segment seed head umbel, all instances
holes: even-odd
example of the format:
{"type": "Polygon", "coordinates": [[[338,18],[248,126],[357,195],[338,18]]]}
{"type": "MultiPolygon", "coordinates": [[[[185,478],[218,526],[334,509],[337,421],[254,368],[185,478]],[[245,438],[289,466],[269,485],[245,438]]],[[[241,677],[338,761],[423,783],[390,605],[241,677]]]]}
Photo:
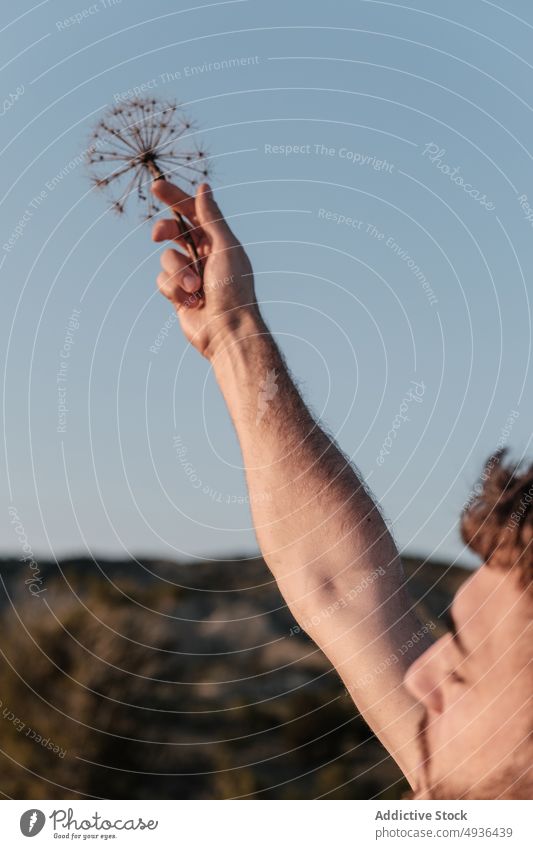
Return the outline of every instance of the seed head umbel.
{"type": "Polygon", "coordinates": [[[190,193],[198,183],[206,179],[210,174],[206,152],[196,141],[196,129],[181,107],[175,101],[141,98],[125,102],[110,109],[98,122],[91,136],[87,159],[94,185],[99,189],[105,190],[115,211],[122,214],[129,199],[135,197],[145,206],[147,218],[151,218],[159,208],[150,190],[150,184],[155,179],[169,179],[190,193]]]}

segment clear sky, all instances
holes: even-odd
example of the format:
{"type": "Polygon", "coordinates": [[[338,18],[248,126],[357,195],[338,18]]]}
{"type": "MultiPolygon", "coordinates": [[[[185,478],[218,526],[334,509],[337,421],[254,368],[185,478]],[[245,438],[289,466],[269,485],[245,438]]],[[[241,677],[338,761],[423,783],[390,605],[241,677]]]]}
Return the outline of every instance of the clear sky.
{"type": "Polygon", "coordinates": [[[189,0],[72,0],[2,5],[0,28],[2,95],[0,114],[1,186],[1,282],[0,339],[3,411],[1,548],[4,554],[20,552],[8,508],[16,510],[34,554],[60,556],[72,554],[222,557],[256,550],[237,441],[207,363],[182,339],[168,304],[155,290],[159,250],[135,207],[123,218],[109,213],[102,195],[91,192],[81,157],[93,121],[127,89],[148,84],[155,97],[179,99],[196,121],[215,167],[213,183],[218,200],[251,256],[264,312],[310,405],[365,476],[384,509],[402,551],[464,559],[456,521],[484,459],[495,446],[508,444],[517,458],[531,454],[531,279],[533,232],[532,88],[533,9],[528,1],[412,2],[269,0],[194,3],[189,0]],[[155,355],[150,349],[165,325],[170,332],[155,355]]]}

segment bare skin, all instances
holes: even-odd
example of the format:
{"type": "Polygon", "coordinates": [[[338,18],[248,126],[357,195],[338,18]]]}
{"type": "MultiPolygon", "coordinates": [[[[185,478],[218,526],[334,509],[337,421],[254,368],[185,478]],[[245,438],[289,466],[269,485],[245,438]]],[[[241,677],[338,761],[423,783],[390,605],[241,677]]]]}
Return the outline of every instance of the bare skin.
{"type": "Polygon", "coordinates": [[[517,798],[520,791],[515,780],[519,775],[523,784],[527,775],[531,776],[533,715],[533,662],[531,656],[533,625],[530,594],[521,587],[516,572],[497,569],[483,565],[458,591],[451,609],[456,633],[444,636],[411,666],[404,682],[409,691],[426,709],[424,742],[417,785],[419,798],[517,798]],[[499,777],[508,772],[512,778],[502,782],[499,777]]]}
{"type": "MultiPolygon", "coordinates": [[[[434,787],[447,787],[460,779],[453,771],[459,749],[467,759],[469,784],[488,774],[488,762],[473,750],[478,739],[461,731],[461,723],[479,714],[478,691],[447,715],[436,695],[445,684],[433,670],[452,649],[449,636],[433,645],[428,628],[418,620],[407,592],[398,552],[377,507],[352,465],[313,419],[292,380],[278,348],[262,318],[255,296],[251,264],[205,184],[193,199],[168,182],[158,181],[151,188],[160,200],[187,216],[204,267],[203,284],[195,275],[174,221],[168,219],[154,224],[154,241],[174,240],[178,248],[163,251],[158,286],[175,307],[186,339],[210,362],[232,418],[241,445],[255,527],[261,551],[293,615],[332,662],[365,719],[400,766],[418,798],[430,798],[434,787]],[[411,667],[406,687],[403,680],[411,667]]],[[[465,590],[455,602],[458,616],[468,618],[469,596],[465,590]]],[[[523,709],[524,691],[509,684],[509,699],[523,709]]],[[[486,699],[498,682],[487,673],[486,699]]],[[[475,660],[481,671],[489,655],[477,654],[475,660]]],[[[505,603],[513,603],[513,591],[509,588],[505,603]]]]}

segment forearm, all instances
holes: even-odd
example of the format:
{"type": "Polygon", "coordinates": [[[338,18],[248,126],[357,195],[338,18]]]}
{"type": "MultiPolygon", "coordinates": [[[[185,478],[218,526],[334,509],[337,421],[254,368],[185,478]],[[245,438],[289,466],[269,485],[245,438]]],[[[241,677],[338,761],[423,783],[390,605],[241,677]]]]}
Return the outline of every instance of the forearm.
{"type": "Polygon", "coordinates": [[[246,316],[241,325],[217,347],[211,361],[239,437],[245,466],[255,527],[263,554],[289,604],[300,610],[302,615],[316,608],[318,593],[323,604],[326,595],[341,595],[348,592],[358,580],[378,566],[390,573],[400,571],[396,548],[377,508],[355,471],[337,447],[312,418],[289,374],[279,351],[266,326],[259,317],[246,316]]]}

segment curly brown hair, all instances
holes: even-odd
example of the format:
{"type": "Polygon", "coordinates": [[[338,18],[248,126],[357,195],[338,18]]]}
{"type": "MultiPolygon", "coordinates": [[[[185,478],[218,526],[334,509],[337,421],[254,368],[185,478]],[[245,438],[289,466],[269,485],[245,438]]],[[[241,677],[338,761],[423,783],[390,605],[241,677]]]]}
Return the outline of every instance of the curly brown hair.
{"type": "Polygon", "coordinates": [[[465,544],[482,558],[485,563],[501,568],[519,570],[522,585],[533,590],[533,463],[526,467],[521,463],[506,462],[507,449],[501,449],[488,458],[472,497],[463,510],[460,523],[461,534],[465,544]]]}

